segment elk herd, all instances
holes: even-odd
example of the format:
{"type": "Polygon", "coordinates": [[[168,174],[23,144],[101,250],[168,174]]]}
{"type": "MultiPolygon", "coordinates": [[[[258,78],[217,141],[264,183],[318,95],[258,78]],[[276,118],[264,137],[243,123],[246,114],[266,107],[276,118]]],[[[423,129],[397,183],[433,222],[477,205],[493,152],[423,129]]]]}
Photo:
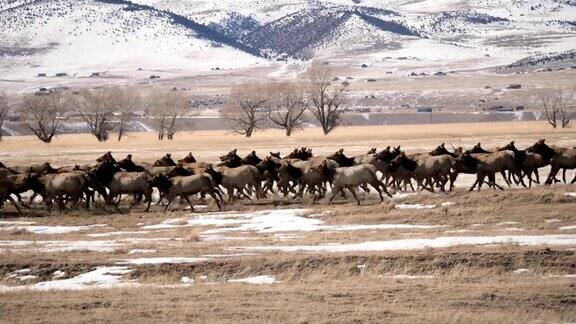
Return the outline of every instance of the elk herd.
{"type": "MultiPolygon", "coordinates": [[[[229,204],[238,199],[261,199],[277,192],[285,197],[302,198],[306,195],[312,196],[312,203],[326,196],[328,204],[339,196],[345,199],[348,191],[359,205],[358,189],[367,193],[374,189],[382,202],[385,195],[392,197],[387,189],[441,191],[452,190],[459,174],[474,174],[476,180],[469,190],[480,189],[484,184],[495,189],[503,189],[495,180],[500,175],[508,186],[517,185],[531,187],[533,183],[540,183],[539,169],[549,165],[551,170],[545,181],[547,185],[562,181],[567,183],[566,170],[576,169],[576,148],[562,148],[549,145],[542,139],[526,149],[518,149],[513,141],[492,151],[484,150],[479,143],[466,151],[461,147],[448,150],[443,143],[428,153],[406,153],[399,147],[387,147],[380,151],[374,148],[364,154],[352,157],[346,156],[343,148],[328,156],[314,156],[310,148],[304,147],[297,149],[282,157],[280,152],[270,152],[267,157],[261,158],[253,151],[243,158],[238,155],[236,149],[220,157],[220,162],[215,164],[197,161],[191,153],[175,162],[169,153],[153,163],[135,162],[130,154],[120,161],[109,152],[98,158],[94,164],[63,166],[55,169],[50,163],[26,166],[7,166],[0,162],[0,210],[7,201],[11,202],[19,212],[41,197],[43,205],[49,212],[55,204],[58,209],[83,207],[89,209],[97,203],[118,208],[123,195],[131,197],[131,205],[145,203],[145,211],[149,210],[152,203],[163,206],[165,212],[177,198],[194,208],[191,198],[198,196],[203,200],[210,196],[220,210],[226,198],[229,204]],[[23,193],[31,193],[32,197],[23,199],[23,193]]],[[[569,182],[576,183],[576,177],[569,182]]]]}

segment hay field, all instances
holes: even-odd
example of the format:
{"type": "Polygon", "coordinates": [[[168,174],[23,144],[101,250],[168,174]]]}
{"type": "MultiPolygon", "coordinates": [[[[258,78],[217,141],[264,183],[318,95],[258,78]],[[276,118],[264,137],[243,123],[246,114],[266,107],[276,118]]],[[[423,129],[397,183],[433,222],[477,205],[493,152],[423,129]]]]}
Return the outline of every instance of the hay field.
{"type": "MultiPolygon", "coordinates": [[[[254,202],[242,201],[228,206],[219,214],[212,202],[198,202],[196,214],[179,206],[165,214],[156,205],[149,214],[140,206],[129,211],[127,202],[118,213],[102,209],[47,214],[38,206],[18,218],[9,207],[0,217],[0,322],[78,322],[99,321],[122,322],[336,322],[572,322],[576,320],[576,186],[570,184],[557,186],[470,192],[461,187],[449,193],[398,193],[383,203],[370,194],[359,207],[349,199],[338,198],[333,206],[321,201],[313,206],[309,198],[292,200],[276,196],[254,202]]],[[[250,139],[217,132],[181,133],[171,142],[159,142],[150,134],[133,134],[123,142],[98,143],[86,135],[64,135],[48,146],[27,137],[8,138],[0,143],[0,160],[8,165],[50,161],[56,165],[89,162],[109,149],[119,156],[132,152],[137,160],[152,161],[170,151],[177,158],[192,151],[199,160],[213,161],[229,150],[237,147],[241,156],[255,149],[261,156],[271,150],[285,153],[297,146],[311,146],[316,154],[330,153],[342,147],[349,156],[389,145],[401,145],[408,151],[428,150],[443,142],[468,146],[481,141],[487,149],[515,140],[521,148],[542,137],[555,145],[576,146],[576,129],[554,130],[541,123],[508,123],[364,127],[344,127],[325,137],[316,129],[308,129],[287,140],[279,131],[263,131],[250,139]]]]}

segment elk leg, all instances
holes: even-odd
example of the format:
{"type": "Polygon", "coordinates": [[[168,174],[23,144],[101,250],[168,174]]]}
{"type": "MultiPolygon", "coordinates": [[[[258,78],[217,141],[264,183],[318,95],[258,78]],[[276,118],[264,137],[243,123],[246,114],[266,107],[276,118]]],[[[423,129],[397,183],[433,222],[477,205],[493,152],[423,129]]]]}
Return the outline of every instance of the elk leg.
{"type": "Polygon", "coordinates": [[[559,168],[553,165],[550,171],[550,175],[549,173],[547,180],[545,181],[545,185],[550,185],[557,174],[559,170],[559,168]]]}
{"type": "Polygon", "coordinates": [[[342,189],[336,187],[332,187],[331,197],[330,198],[328,202],[329,206],[330,205],[335,197],[342,189]]]}
{"type": "Polygon", "coordinates": [[[14,194],[16,197],[18,201],[22,206],[23,207],[29,209],[30,207],[29,205],[24,202],[20,194],[18,193],[14,193],[14,194]]]}
{"type": "Polygon", "coordinates": [[[222,207],[220,202],[221,198],[221,195],[219,200],[217,196],[218,196],[216,191],[208,191],[208,194],[214,199],[217,206],[219,210],[222,210],[222,207]]]}
{"type": "Polygon", "coordinates": [[[229,203],[233,203],[234,201],[234,189],[233,187],[230,187],[226,188],[228,196],[229,203]]]}
{"type": "Polygon", "coordinates": [[[359,200],[355,191],[356,190],[351,187],[348,187],[349,192],[350,191],[357,202],[357,205],[360,205],[360,200],[359,200]]]}
{"type": "Polygon", "coordinates": [[[519,183],[525,188],[527,188],[527,186],[523,179],[524,178],[522,174],[522,172],[520,169],[517,174],[518,180],[519,178],[519,183]]]}
{"type": "Polygon", "coordinates": [[[501,186],[496,183],[496,179],[494,174],[492,174],[488,176],[489,180],[489,182],[493,188],[497,188],[501,190],[504,190],[501,186]]]}
{"type": "MultiPolygon", "coordinates": [[[[374,188],[380,187],[382,192],[384,192],[388,197],[393,198],[391,194],[389,193],[385,184],[381,181],[376,180],[376,186],[373,185],[374,188]]],[[[382,200],[383,202],[383,199],[382,200]]]]}
{"type": "Polygon", "coordinates": [[[20,216],[22,213],[21,209],[20,208],[17,204],[15,200],[9,195],[5,198],[8,200],[13,204],[17,211],[20,216]]]}
{"type": "Polygon", "coordinates": [[[185,195],[184,198],[188,203],[190,206],[192,212],[195,212],[194,207],[194,206],[188,195],[185,195]]]}
{"type": "Polygon", "coordinates": [[[149,212],[152,201],[152,196],[153,188],[147,188],[146,192],[145,193],[145,201],[147,204],[147,208],[146,206],[145,212],[149,212]]]}
{"type": "MultiPolygon", "coordinates": [[[[502,176],[508,187],[511,187],[511,183],[510,182],[507,178],[506,173],[505,171],[502,171],[500,172],[502,176]]],[[[511,174],[509,170],[508,175],[509,177],[511,174]]],[[[490,176],[489,179],[490,181],[490,176]]],[[[495,184],[495,181],[494,182],[495,184]]]]}
{"type": "Polygon", "coordinates": [[[533,172],[534,172],[535,176],[535,182],[538,184],[540,184],[539,172],[537,168],[535,168],[533,172]]]}
{"type": "Polygon", "coordinates": [[[483,175],[478,175],[478,181],[477,179],[478,185],[477,191],[481,191],[481,188],[484,182],[484,180],[485,176],[483,175]]]}
{"type": "Polygon", "coordinates": [[[384,198],[382,194],[382,190],[380,188],[380,183],[371,183],[372,187],[378,192],[381,202],[385,201],[384,200],[384,198]]]}
{"type": "MultiPolygon", "coordinates": [[[[245,189],[236,189],[238,190],[238,194],[240,198],[246,198],[251,201],[252,201],[252,198],[243,190],[245,189]]],[[[256,194],[257,199],[258,198],[258,194],[256,194]]]]}

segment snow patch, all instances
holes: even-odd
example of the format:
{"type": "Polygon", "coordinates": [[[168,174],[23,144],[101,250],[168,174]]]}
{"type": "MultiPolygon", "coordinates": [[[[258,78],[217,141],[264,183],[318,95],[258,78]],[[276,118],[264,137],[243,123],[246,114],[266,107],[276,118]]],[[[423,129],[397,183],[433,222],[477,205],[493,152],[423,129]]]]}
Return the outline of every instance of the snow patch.
{"type": "Polygon", "coordinates": [[[240,283],[257,284],[261,285],[279,283],[280,281],[275,281],[275,276],[267,275],[259,275],[261,276],[256,276],[239,279],[231,279],[227,281],[229,282],[240,283]]]}
{"type": "Polygon", "coordinates": [[[105,266],[103,267],[98,267],[92,271],[77,276],[69,279],[55,280],[37,283],[32,285],[18,286],[0,286],[0,292],[9,292],[25,290],[36,290],[40,291],[59,290],[77,290],[101,288],[109,288],[138,285],[132,282],[122,282],[120,277],[132,271],[126,267],[122,266],[105,266]]]}
{"type": "Polygon", "coordinates": [[[148,234],[151,232],[149,231],[117,231],[113,232],[99,233],[94,233],[86,234],[87,236],[92,237],[103,237],[116,235],[135,234],[148,234]]]}
{"type": "Polygon", "coordinates": [[[572,230],[576,229],[576,225],[570,225],[572,226],[567,226],[559,227],[559,230],[572,230]]]}
{"type": "Polygon", "coordinates": [[[147,249],[133,249],[127,252],[129,253],[126,254],[144,254],[157,253],[158,251],[159,250],[147,249]]]}
{"type": "Polygon", "coordinates": [[[514,271],[513,272],[513,273],[518,274],[529,273],[530,271],[530,269],[520,268],[522,269],[518,269],[514,271]]]}
{"type": "Polygon", "coordinates": [[[189,284],[192,283],[194,283],[194,279],[191,278],[187,276],[183,276],[182,278],[181,276],[181,282],[189,284]]]}
{"type": "Polygon", "coordinates": [[[444,248],[456,246],[467,245],[514,244],[531,246],[538,245],[576,245],[576,234],[568,235],[517,236],[486,236],[440,237],[429,239],[409,239],[382,241],[375,241],[359,243],[343,244],[336,243],[332,244],[301,246],[296,245],[292,246],[265,246],[237,247],[234,249],[239,249],[257,251],[312,252],[338,253],[343,252],[381,251],[390,250],[411,250],[431,248],[444,248]]]}
{"type": "MultiPolygon", "coordinates": [[[[180,218],[167,220],[159,224],[144,226],[145,229],[163,229],[179,227],[212,225],[219,228],[207,230],[200,233],[201,237],[205,240],[223,240],[222,233],[241,232],[276,233],[286,232],[339,231],[379,230],[394,229],[428,229],[442,227],[441,225],[420,225],[398,224],[375,224],[335,225],[325,225],[323,220],[315,218],[318,216],[308,217],[303,217],[310,210],[304,209],[283,209],[279,210],[270,210],[242,213],[227,212],[223,213],[210,213],[195,215],[191,218],[180,218]]],[[[230,237],[229,239],[242,239],[241,237],[237,238],[230,237]]],[[[327,215],[327,211],[319,215],[327,215]]]]}
{"type": "Polygon", "coordinates": [[[435,276],[429,275],[398,275],[384,276],[380,275],[379,277],[384,278],[390,278],[396,280],[408,280],[427,279],[431,279],[435,278],[435,276]]]}
{"type": "Polygon", "coordinates": [[[436,208],[436,205],[432,205],[414,204],[396,204],[394,207],[397,209],[405,210],[414,209],[431,209],[436,208]]]}
{"type": "Polygon", "coordinates": [[[121,264],[144,265],[155,264],[175,264],[194,263],[198,263],[210,260],[208,258],[204,258],[182,257],[157,257],[155,258],[143,258],[127,259],[121,260],[116,263],[121,264]]]}
{"type": "Polygon", "coordinates": [[[62,234],[83,231],[91,229],[97,227],[104,227],[108,225],[104,224],[100,224],[85,226],[41,226],[31,225],[23,226],[25,225],[3,226],[2,227],[0,223],[0,231],[24,230],[31,233],[38,234],[62,234]]]}
{"type": "Polygon", "coordinates": [[[80,251],[105,252],[112,252],[122,245],[113,241],[0,241],[0,247],[7,247],[16,248],[20,249],[13,251],[31,250],[38,252],[61,252],[80,251]]]}

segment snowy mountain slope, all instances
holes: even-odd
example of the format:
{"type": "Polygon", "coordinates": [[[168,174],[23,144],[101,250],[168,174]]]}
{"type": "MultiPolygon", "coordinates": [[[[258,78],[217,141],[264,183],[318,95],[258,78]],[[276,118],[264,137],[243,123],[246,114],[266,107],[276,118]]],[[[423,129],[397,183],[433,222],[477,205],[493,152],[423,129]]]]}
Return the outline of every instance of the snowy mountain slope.
{"type": "Polygon", "coordinates": [[[419,61],[466,60],[485,61],[489,64],[507,64],[526,56],[574,49],[576,45],[576,0],[250,0],[29,0],[0,0],[0,68],[9,75],[64,72],[77,73],[123,69],[184,69],[207,70],[216,66],[222,68],[243,67],[266,62],[266,58],[304,59],[342,57],[375,60],[391,57],[416,57],[419,61]]]}
{"type": "Polygon", "coordinates": [[[1,62],[4,66],[19,65],[30,66],[41,72],[53,73],[61,71],[70,73],[85,70],[101,70],[113,69],[118,66],[135,68],[145,66],[175,68],[197,63],[218,65],[226,61],[239,66],[258,62],[259,51],[251,48],[219,32],[181,16],[146,6],[134,5],[127,1],[111,0],[101,1],[79,0],[51,0],[36,2],[3,11],[0,23],[0,52],[3,56],[1,62]]]}
{"type": "Polygon", "coordinates": [[[337,51],[338,49],[351,50],[364,47],[370,47],[389,40],[394,35],[419,37],[418,32],[394,20],[399,14],[394,12],[362,7],[326,7],[322,8],[313,8],[283,17],[256,29],[244,38],[245,43],[257,48],[264,49],[276,54],[284,54],[290,57],[305,59],[312,58],[315,50],[328,47],[337,51]]]}

